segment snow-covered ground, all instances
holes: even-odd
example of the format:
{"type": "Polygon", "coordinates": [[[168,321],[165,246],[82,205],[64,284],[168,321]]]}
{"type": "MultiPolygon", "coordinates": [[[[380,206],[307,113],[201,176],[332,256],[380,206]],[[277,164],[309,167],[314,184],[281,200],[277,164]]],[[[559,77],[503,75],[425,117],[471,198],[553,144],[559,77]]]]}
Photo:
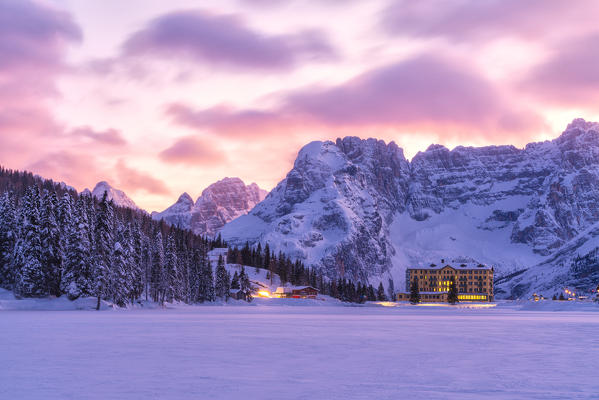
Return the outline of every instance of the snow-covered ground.
{"type": "Polygon", "coordinates": [[[500,303],[490,308],[404,305],[385,307],[302,306],[299,300],[287,302],[297,307],[268,306],[270,299],[262,299],[248,306],[190,306],[167,309],[115,311],[4,311],[0,312],[0,399],[234,399],[239,398],[274,399],[585,399],[597,398],[599,391],[596,366],[599,313],[597,304],[568,305],[569,312],[541,311],[543,307],[552,309],[554,301],[537,304],[500,303]]]}

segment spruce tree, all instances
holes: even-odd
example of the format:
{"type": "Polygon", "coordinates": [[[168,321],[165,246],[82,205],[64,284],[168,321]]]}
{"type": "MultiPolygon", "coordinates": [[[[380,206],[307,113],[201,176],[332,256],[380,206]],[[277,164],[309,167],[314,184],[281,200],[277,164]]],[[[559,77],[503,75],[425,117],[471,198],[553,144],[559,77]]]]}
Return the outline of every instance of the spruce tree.
{"type": "Polygon", "coordinates": [[[75,215],[70,218],[73,224],[69,232],[66,246],[63,269],[63,275],[61,281],[61,292],[66,294],[69,299],[73,300],[81,296],[89,296],[93,294],[92,273],[90,267],[92,259],[91,252],[91,246],[89,242],[89,235],[85,215],[75,215]]]}
{"type": "Polygon", "coordinates": [[[382,282],[380,282],[377,291],[377,300],[380,301],[387,301],[387,299],[384,288],[382,282]]]}
{"type": "Polygon", "coordinates": [[[453,304],[455,304],[459,301],[458,296],[458,292],[455,277],[452,276],[450,282],[448,294],[448,303],[453,304]]]}
{"type": "Polygon", "coordinates": [[[243,298],[246,302],[250,302],[254,299],[253,298],[251,294],[251,284],[249,278],[249,277],[245,271],[244,267],[242,267],[241,272],[239,277],[240,283],[240,287],[243,298]]]}
{"type": "Polygon", "coordinates": [[[212,266],[204,251],[202,254],[202,271],[200,283],[200,289],[201,295],[200,300],[201,302],[208,301],[214,301],[216,296],[215,291],[214,276],[212,266]]]}
{"type": "Polygon", "coordinates": [[[420,296],[419,289],[418,278],[414,278],[411,283],[410,288],[410,301],[412,304],[416,304],[420,303],[420,296]]]}
{"type": "Polygon", "coordinates": [[[161,230],[157,230],[152,243],[152,261],[150,279],[150,290],[154,301],[162,303],[163,299],[161,288],[162,277],[164,272],[164,248],[161,230]]]}
{"type": "Polygon", "coordinates": [[[13,289],[15,281],[15,272],[13,258],[13,254],[17,236],[17,224],[16,226],[17,215],[12,196],[6,191],[0,198],[0,287],[10,290],[13,289]]]}
{"type": "Polygon", "coordinates": [[[40,204],[39,191],[36,185],[29,187],[24,197],[21,212],[21,224],[19,238],[15,247],[15,263],[16,267],[15,290],[16,295],[24,297],[39,297],[47,295],[47,286],[42,264],[42,247],[40,229],[41,231],[39,212],[40,204]]]}
{"type": "Polygon", "coordinates": [[[113,234],[114,226],[113,203],[107,199],[107,193],[105,192],[100,202],[96,218],[94,237],[94,268],[93,272],[94,286],[94,294],[97,298],[97,304],[96,309],[99,310],[101,300],[107,294],[110,275],[111,259],[114,245],[113,234]]]}
{"type": "Polygon", "coordinates": [[[129,285],[130,281],[128,279],[128,256],[126,246],[122,245],[126,243],[124,233],[122,229],[118,233],[113,248],[111,257],[110,282],[108,292],[113,301],[121,307],[125,306],[129,298],[129,285]]]}
{"type": "Polygon", "coordinates": [[[58,224],[58,200],[54,191],[51,192],[45,191],[41,199],[40,222],[40,238],[42,246],[42,265],[46,282],[46,292],[57,297],[61,295],[60,284],[62,273],[62,265],[63,251],[61,247],[61,233],[58,224]]]}
{"type": "Polygon", "coordinates": [[[395,301],[396,299],[395,293],[394,282],[392,278],[389,278],[388,283],[388,293],[389,301],[395,301]]]}
{"type": "Polygon", "coordinates": [[[232,278],[231,283],[231,290],[236,290],[241,288],[240,283],[240,278],[237,272],[238,271],[235,271],[232,278]]]}
{"type": "Polygon", "coordinates": [[[161,284],[161,288],[164,294],[164,297],[167,302],[173,302],[173,300],[178,299],[177,282],[177,278],[178,274],[177,270],[178,262],[174,238],[171,233],[167,238],[167,244],[165,252],[165,270],[162,276],[161,284]]]}
{"type": "Polygon", "coordinates": [[[230,295],[230,276],[225,267],[225,264],[222,255],[219,257],[216,269],[215,294],[220,299],[227,301],[230,295]]]}

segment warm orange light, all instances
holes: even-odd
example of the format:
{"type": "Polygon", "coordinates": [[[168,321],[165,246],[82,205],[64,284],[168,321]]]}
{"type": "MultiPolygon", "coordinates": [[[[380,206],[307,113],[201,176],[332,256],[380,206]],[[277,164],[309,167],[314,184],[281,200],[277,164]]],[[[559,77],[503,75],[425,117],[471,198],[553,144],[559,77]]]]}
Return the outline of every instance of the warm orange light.
{"type": "Polygon", "coordinates": [[[263,291],[258,291],[257,294],[260,297],[270,298],[271,296],[270,292],[265,290],[261,290],[263,291]]]}

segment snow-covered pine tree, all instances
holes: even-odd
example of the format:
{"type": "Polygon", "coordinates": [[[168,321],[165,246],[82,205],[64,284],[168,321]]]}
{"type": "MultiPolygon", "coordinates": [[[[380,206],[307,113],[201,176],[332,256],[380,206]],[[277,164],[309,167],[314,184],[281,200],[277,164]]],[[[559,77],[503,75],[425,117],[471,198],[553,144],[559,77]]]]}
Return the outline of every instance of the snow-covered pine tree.
{"type": "Polygon", "coordinates": [[[114,241],[113,236],[114,224],[113,203],[107,199],[107,193],[105,192],[99,204],[96,219],[94,235],[94,269],[93,273],[94,287],[94,293],[97,298],[97,309],[100,310],[100,300],[107,294],[110,275],[111,259],[114,247],[114,241]]]}
{"type": "Polygon", "coordinates": [[[73,300],[81,296],[89,296],[93,295],[92,272],[90,266],[92,261],[91,250],[91,245],[89,242],[89,230],[86,219],[86,215],[76,214],[70,217],[73,224],[68,237],[64,259],[63,272],[61,283],[61,291],[66,294],[69,299],[73,300]]]}
{"type": "Polygon", "coordinates": [[[448,294],[448,303],[453,304],[457,303],[459,301],[458,296],[458,291],[455,278],[453,275],[450,280],[450,282],[448,294]]]}
{"type": "Polygon", "coordinates": [[[226,271],[224,260],[221,254],[219,257],[216,269],[215,294],[220,299],[227,301],[230,295],[230,274],[226,271]]]}
{"type": "Polygon", "coordinates": [[[195,303],[199,301],[200,295],[200,283],[202,271],[201,261],[202,263],[201,250],[197,247],[193,252],[189,265],[188,270],[188,283],[189,287],[188,292],[188,303],[195,303]]]}
{"type": "Polygon", "coordinates": [[[214,277],[211,263],[207,256],[205,247],[204,249],[200,250],[201,259],[200,264],[201,272],[200,277],[198,294],[200,302],[209,301],[215,301],[215,290],[214,277]]]}
{"type": "Polygon", "coordinates": [[[232,278],[230,287],[232,291],[233,290],[236,290],[241,288],[240,285],[240,278],[237,272],[238,271],[235,271],[232,278]]]}
{"type": "Polygon", "coordinates": [[[241,291],[243,296],[243,298],[246,302],[250,302],[254,299],[253,298],[251,294],[251,284],[249,278],[249,277],[245,271],[244,267],[242,266],[241,272],[239,276],[240,286],[241,291]]]}
{"type": "Polygon", "coordinates": [[[153,262],[152,249],[152,240],[148,237],[144,235],[142,238],[142,260],[143,282],[143,290],[146,302],[149,298],[150,285],[152,266],[153,262]]]}
{"type": "Polygon", "coordinates": [[[152,261],[150,279],[150,290],[153,300],[162,303],[164,297],[161,288],[162,277],[164,270],[165,261],[163,240],[161,231],[157,230],[152,243],[152,261]]]}
{"type": "Polygon", "coordinates": [[[414,304],[420,303],[420,296],[419,289],[418,278],[416,278],[411,282],[410,289],[410,301],[413,305],[414,304]]]}
{"type": "Polygon", "coordinates": [[[380,301],[387,301],[387,297],[386,297],[384,288],[382,282],[380,282],[377,291],[377,300],[380,301]]]}
{"type": "Polygon", "coordinates": [[[140,298],[144,290],[144,286],[145,264],[143,258],[143,247],[144,239],[138,222],[136,219],[133,224],[130,225],[130,243],[129,243],[131,263],[131,276],[132,282],[131,286],[132,290],[131,295],[131,301],[133,301],[140,298]]]}
{"type": "Polygon", "coordinates": [[[46,276],[45,278],[42,263],[42,248],[40,230],[41,230],[39,212],[40,204],[40,200],[38,187],[34,185],[28,188],[24,197],[21,212],[19,237],[15,247],[15,255],[14,253],[16,267],[15,288],[15,295],[23,297],[39,297],[47,295],[46,276]]]}
{"type": "Polygon", "coordinates": [[[0,198],[0,287],[10,290],[14,289],[15,275],[13,257],[14,249],[17,236],[17,224],[16,226],[17,215],[12,196],[6,191],[0,198]]]}
{"type": "Polygon", "coordinates": [[[41,223],[41,228],[40,233],[42,248],[42,266],[46,282],[46,292],[57,297],[61,295],[60,284],[62,273],[62,265],[63,251],[61,247],[61,233],[58,224],[58,199],[55,192],[44,191],[41,201],[40,219],[41,223]]]}
{"type": "Polygon", "coordinates": [[[395,296],[394,282],[392,278],[389,278],[388,283],[388,293],[389,301],[395,301],[396,297],[395,296]]]}
{"type": "Polygon", "coordinates": [[[178,275],[177,270],[178,263],[175,243],[173,235],[169,234],[167,238],[167,244],[165,252],[165,272],[162,277],[161,285],[161,289],[163,292],[165,301],[171,302],[177,298],[177,279],[178,275]]]}
{"type": "Polygon", "coordinates": [[[188,255],[188,250],[183,243],[180,243],[177,249],[177,271],[175,285],[176,291],[175,298],[180,301],[188,301],[189,293],[189,268],[190,258],[188,255]]]}
{"type": "Polygon", "coordinates": [[[129,288],[130,281],[128,272],[129,268],[129,255],[127,251],[127,239],[125,233],[125,229],[121,226],[118,232],[113,246],[113,250],[111,256],[111,263],[109,284],[107,290],[110,298],[118,305],[122,307],[125,306],[130,297],[130,286],[129,288]]]}

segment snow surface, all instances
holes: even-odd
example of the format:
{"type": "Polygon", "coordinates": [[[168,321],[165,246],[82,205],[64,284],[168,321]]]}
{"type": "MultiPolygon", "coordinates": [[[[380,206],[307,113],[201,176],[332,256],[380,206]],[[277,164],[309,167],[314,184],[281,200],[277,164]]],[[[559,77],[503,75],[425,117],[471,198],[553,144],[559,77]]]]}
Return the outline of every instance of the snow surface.
{"type": "MultiPolygon", "coordinates": [[[[305,307],[295,300],[296,307],[271,307],[266,300],[243,307],[231,306],[180,307],[175,309],[90,312],[0,311],[0,352],[4,366],[0,375],[0,399],[227,399],[244,398],[277,399],[584,399],[598,398],[599,385],[594,364],[597,354],[596,332],[599,328],[599,312],[576,312],[520,311],[516,303],[501,303],[491,308],[403,305],[392,307],[305,307]]],[[[597,305],[587,302],[581,310],[599,310],[597,305]]],[[[551,308],[556,302],[542,302],[551,308]]]]}

